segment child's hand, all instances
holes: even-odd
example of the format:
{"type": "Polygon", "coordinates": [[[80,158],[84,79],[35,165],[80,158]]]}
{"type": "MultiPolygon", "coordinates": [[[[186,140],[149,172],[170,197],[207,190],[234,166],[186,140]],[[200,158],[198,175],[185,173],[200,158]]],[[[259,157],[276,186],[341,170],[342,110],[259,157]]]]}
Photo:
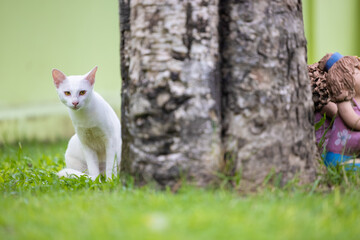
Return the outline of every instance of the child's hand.
{"type": "Polygon", "coordinates": [[[340,117],[342,118],[344,122],[351,130],[355,130],[360,131],[360,116],[356,114],[350,101],[344,101],[337,104],[340,117]]]}

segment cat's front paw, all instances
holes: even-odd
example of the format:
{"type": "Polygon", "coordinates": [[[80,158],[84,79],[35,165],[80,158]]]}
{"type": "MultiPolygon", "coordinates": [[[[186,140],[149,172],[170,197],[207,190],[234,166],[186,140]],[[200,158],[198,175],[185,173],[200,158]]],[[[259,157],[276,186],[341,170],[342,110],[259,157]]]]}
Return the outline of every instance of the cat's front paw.
{"type": "Polygon", "coordinates": [[[96,176],[89,176],[91,175],[87,176],[93,181],[96,182],[94,181],[99,181],[101,183],[102,182],[101,177],[100,175],[96,176]]]}

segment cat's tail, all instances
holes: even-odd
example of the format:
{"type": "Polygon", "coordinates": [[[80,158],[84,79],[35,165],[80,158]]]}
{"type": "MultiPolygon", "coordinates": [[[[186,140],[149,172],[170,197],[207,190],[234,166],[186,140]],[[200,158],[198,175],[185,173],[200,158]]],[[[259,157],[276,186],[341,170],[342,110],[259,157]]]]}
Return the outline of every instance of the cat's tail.
{"type": "Polygon", "coordinates": [[[69,178],[74,177],[74,176],[79,177],[83,175],[87,175],[86,174],[77,170],[72,169],[68,168],[64,168],[66,169],[63,169],[56,174],[60,177],[65,177],[69,178]]]}
{"type": "Polygon", "coordinates": [[[63,169],[57,173],[58,177],[74,178],[75,177],[86,176],[93,180],[94,182],[97,178],[97,176],[91,176],[83,172],[78,171],[78,170],[68,168],[64,168],[66,169],[63,169]]]}

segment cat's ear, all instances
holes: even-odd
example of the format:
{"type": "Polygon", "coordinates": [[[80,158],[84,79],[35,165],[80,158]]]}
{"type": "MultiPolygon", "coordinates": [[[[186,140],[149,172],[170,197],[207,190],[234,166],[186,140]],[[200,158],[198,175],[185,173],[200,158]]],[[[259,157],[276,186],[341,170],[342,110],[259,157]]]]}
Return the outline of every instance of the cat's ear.
{"type": "Polygon", "coordinates": [[[92,87],[93,83],[94,85],[95,79],[95,75],[98,67],[96,66],[87,74],[86,75],[85,79],[89,81],[92,87]]]}
{"type": "Polygon", "coordinates": [[[61,83],[66,79],[66,75],[59,70],[55,69],[53,69],[52,72],[52,74],[55,86],[58,88],[61,83]]]}

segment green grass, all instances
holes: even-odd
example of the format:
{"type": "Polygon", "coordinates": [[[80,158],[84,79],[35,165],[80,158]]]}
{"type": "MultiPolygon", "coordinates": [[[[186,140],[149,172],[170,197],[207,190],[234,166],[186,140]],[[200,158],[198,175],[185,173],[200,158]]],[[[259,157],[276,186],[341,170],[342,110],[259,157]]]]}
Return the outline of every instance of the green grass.
{"type": "Polygon", "coordinates": [[[7,145],[0,147],[0,239],[210,239],[358,239],[360,232],[358,225],[360,221],[360,196],[358,178],[348,175],[346,182],[339,172],[333,172],[319,177],[315,183],[309,186],[297,186],[296,184],[282,188],[269,185],[255,193],[244,194],[224,188],[216,188],[200,189],[184,184],[176,194],[168,190],[160,191],[150,185],[145,187],[134,187],[131,181],[121,185],[119,178],[112,182],[93,182],[85,177],[78,179],[60,179],[54,174],[64,166],[63,154],[67,143],[62,141],[54,143],[25,142],[19,145],[7,145]]]}

